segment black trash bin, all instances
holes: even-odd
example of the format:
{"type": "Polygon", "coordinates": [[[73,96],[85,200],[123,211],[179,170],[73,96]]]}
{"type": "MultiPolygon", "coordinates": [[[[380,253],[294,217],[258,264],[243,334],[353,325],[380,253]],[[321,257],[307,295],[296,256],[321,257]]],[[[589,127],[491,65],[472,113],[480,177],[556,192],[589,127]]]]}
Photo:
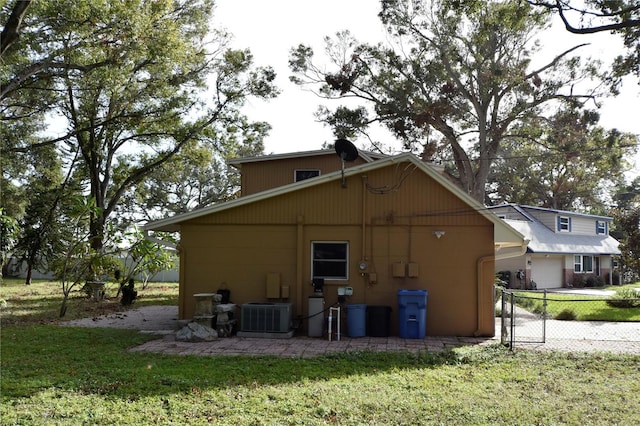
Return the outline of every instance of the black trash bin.
{"type": "Polygon", "coordinates": [[[390,334],[390,320],[392,307],[388,306],[384,306],[368,305],[366,309],[366,328],[368,336],[373,337],[388,337],[390,334]]]}

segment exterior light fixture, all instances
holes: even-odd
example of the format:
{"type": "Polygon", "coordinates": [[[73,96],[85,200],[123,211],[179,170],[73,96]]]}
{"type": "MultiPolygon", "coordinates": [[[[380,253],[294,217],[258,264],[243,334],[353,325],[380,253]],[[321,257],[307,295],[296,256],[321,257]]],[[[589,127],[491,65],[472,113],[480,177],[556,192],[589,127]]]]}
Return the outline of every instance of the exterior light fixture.
{"type": "Polygon", "coordinates": [[[439,230],[435,231],[433,231],[433,235],[438,239],[445,235],[445,231],[439,230]]]}

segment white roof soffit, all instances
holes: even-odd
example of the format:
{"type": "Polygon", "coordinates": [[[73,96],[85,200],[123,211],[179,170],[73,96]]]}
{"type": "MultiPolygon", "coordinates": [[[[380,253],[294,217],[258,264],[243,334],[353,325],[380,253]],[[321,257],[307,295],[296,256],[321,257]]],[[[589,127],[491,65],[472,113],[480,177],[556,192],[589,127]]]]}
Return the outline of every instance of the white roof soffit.
{"type": "MultiPolygon", "coordinates": [[[[410,162],[446,188],[461,200],[494,224],[494,239],[496,250],[508,247],[526,247],[527,241],[522,234],[498,217],[469,195],[465,193],[452,182],[442,175],[431,165],[420,160],[413,153],[403,153],[398,155],[344,169],[344,178],[368,171],[386,167],[390,165],[405,162],[410,162]]],[[[180,230],[180,223],[220,211],[241,206],[279,195],[299,190],[331,181],[341,179],[342,171],[338,171],[261,192],[203,208],[146,224],[143,228],[149,230],[176,232],[180,230]]]]}

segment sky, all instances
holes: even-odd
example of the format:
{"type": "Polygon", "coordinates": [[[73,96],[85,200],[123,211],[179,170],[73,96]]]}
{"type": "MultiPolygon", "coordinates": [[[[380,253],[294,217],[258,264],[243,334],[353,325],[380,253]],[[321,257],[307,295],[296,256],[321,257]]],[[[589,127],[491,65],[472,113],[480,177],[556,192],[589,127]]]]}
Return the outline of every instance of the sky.
{"type": "MultiPolygon", "coordinates": [[[[273,126],[270,134],[265,140],[265,153],[269,154],[320,149],[325,142],[333,142],[333,135],[330,129],[315,121],[313,114],[321,103],[332,107],[331,103],[289,82],[290,71],[288,67],[289,51],[300,43],[313,46],[317,60],[323,56],[324,36],[333,36],[336,32],[347,29],[360,41],[373,43],[385,40],[385,33],[377,15],[379,11],[379,0],[334,0],[312,1],[288,0],[218,0],[214,16],[214,25],[227,29],[233,36],[232,46],[236,48],[249,48],[253,54],[256,65],[272,66],[278,75],[276,82],[282,93],[277,98],[266,102],[258,100],[250,100],[244,111],[252,120],[269,122],[273,126]]],[[[605,101],[600,111],[602,126],[640,135],[640,121],[638,112],[640,105],[640,86],[633,79],[627,79],[620,96],[605,101]]],[[[544,51],[551,56],[577,44],[592,43],[582,50],[584,55],[607,60],[622,48],[621,37],[607,34],[588,35],[572,35],[559,25],[543,35],[543,43],[551,46],[544,51]]],[[[634,167],[640,171],[640,154],[634,167]]],[[[392,140],[382,142],[393,144],[392,140]]]]}

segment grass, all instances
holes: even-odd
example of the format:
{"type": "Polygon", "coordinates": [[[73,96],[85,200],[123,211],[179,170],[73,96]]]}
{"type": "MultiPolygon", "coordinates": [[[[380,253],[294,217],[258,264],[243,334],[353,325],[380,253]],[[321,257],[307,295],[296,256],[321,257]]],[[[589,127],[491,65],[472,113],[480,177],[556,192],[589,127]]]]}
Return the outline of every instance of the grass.
{"type": "MultiPolygon", "coordinates": [[[[59,320],[59,313],[62,300],[62,290],[60,283],[42,280],[34,280],[31,285],[25,285],[22,279],[5,279],[0,283],[0,314],[4,325],[32,323],[54,323],[59,320]]],[[[63,320],[69,320],[96,316],[125,310],[116,297],[118,287],[117,283],[106,283],[106,299],[98,303],[90,299],[81,287],[74,288],[70,295],[67,312],[63,320]]],[[[133,306],[166,305],[178,305],[178,283],[151,283],[143,290],[137,285],[138,297],[133,306]]]]}
{"type": "MultiPolygon", "coordinates": [[[[606,301],[607,297],[576,294],[568,294],[548,293],[546,298],[547,304],[546,310],[548,318],[561,319],[569,319],[581,321],[595,321],[636,322],[640,321],[640,308],[622,308],[609,306],[606,301]]],[[[520,306],[532,312],[539,313],[544,312],[544,295],[539,292],[522,292],[518,291],[516,303],[520,306]]],[[[623,286],[604,287],[604,289],[616,291],[640,287],[640,282],[623,286]]]]}
{"type": "MultiPolygon", "coordinates": [[[[640,387],[636,379],[640,355],[538,353],[525,351],[511,352],[499,346],[462,348],[442,353],[423,354],[358,352],[307,359],[284,359],[273,357],[206,357],[132,353],[128,349],[155,337],[127,330],[60,327],[43,312],[32,312],[39,307],[57,315],[51,300],[39,304],[32,292],[47,294],[51,283],[35,283],[21,295],[19,290],[25,287],[5,283],[0,288],[0,298],[6,299],[9,310],[2,310],[0,406],[0,424],[83,425],[210,424],[233,425],[281,424],[300,425],[339,424],[564,424],[572,425],[635,424],[640,414],[637,397],[640,387]],[[13,312],[24,312],[21,303],[28,304],[30,313],[22,316],[20,321],[11,317],[13,312]]],[[[87,308],[80,300],[74,300],[70,315],[87,308]]]]}

